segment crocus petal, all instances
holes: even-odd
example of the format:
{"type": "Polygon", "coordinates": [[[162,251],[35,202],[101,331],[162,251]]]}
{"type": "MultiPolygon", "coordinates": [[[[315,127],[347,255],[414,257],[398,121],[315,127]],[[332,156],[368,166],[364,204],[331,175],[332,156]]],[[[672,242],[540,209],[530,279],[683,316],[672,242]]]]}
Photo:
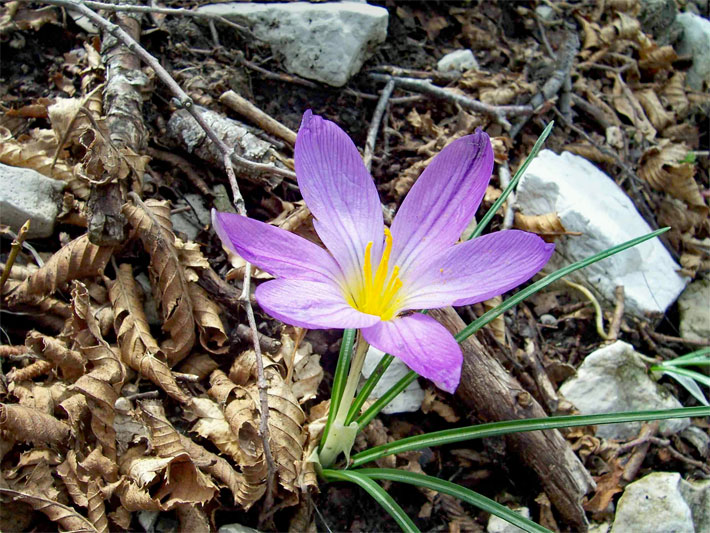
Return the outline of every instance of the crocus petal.
{"type": "Polygon", "coordinates": [[[432,381],[443,390],[453,393],[459,384],[463,357],[460,347],[448,330],[431,317],[420,313],[380,322],[368,328],[362,329],[362,333],[366,341],[375,347],[399,358],[420,375],[432,381]]]}
{"type": "Polygon", "coordinates": [[[297,235],[274,226],[236,214],[218,212],[213,209],[212,214],[213,226],[223,243],[246,260],[272,275],[285,278],[317,281],[334,280],[339,279],[339,269],[332,257],[323,249],[315,244],[297,235]]]}
{"type": "Polygon", "coordinates": [[[463,137],[451,143],[442,150],[422,173],[404,200],[392,224],[394,264],[399,265],[403,273],[423,257],[438,253],[455,243],[474,215],[482,199],[491,176],[494,160],[491,144],[487,134],[478,130],[475,134],[463,137]]]}
{"type": "Polygon", "coordinates": [[[353,142],[336,124],[305,111],[297,137],[294,154],[295,167],[300,190],[309,209],[316,219],[314,226],[324,244],[332,254],[347,276],[361,273],[364,254],[368,242],[373,241],[372,257],[379,259],[383,238],[383,216],[376,187],[353,142]]]}
{"type": "Polygon", "coordinates": [[[310,329],[351,328],[365,328],[371,326],[379,321],[379,317],[362,313],[356,310],[347,303],[339,287],[333,283],[321,283],[303,280],[291,280],[277,279],[262,284],[257,287],[255,294],[256,300],[265,312],[287,324],[310,329]]]}
{"type": "Polygon", "coordinates": [[[545,243],[540,237],[531,233],[517,230],[507,230],[486,235],[454,246],[433,257],[419,268],[414,269],[411,275],[412,281],[403,304],[403,309],[437,308],[449,305],[464,305],[479,302],[508,291],[529,279],[545,265],[554,251],[554,245],[545,243]]]}

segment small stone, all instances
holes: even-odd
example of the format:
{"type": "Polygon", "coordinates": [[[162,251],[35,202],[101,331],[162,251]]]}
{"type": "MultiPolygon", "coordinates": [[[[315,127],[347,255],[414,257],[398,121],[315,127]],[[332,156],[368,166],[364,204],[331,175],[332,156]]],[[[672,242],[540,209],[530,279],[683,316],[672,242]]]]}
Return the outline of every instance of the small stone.
{"type": "Polygon", "coordinates": [[[710,480],[687,481],[681,479],[680,484],[680,491],[684,499],[690,508],[696,533],[706,532],[710,531],[710,480]]]}
{"type": "Polygon", "coordinates": [[[231,2],[200,7],[199,11],[210,12],[249,26],[257,38],[270,44],[273,51],[282,57],[284,66],[289,72],[337,87],[344,86],[387,37],[388,11],[384,8],[359,2],[335,2],[313,3],[303,2],[281,3],[231,2]]]}
{"type": "Polygon", "coordinates": [[[549,314],[544,314],[539,317],[539,319],[541,324],[546,325],[555,325],[557,322],[557,320],[553,315],[549,314]]]}
{"type": "Polygon", "coordinates": [[[189,241],[194,241],[201,230],[211,223],[211,216],[209,211],[205,205],[203,196],[199,194],[190,193],[185,195],[184,200],[175,204],[175,208],[189,207],[191,211],[171,214],[171,220],[173,224],[173,230],[185,235],[189,241]]]}
{"type": "MultiPolygon", "coordinates": [[[[524,532],[524,530],[494,515],[491,515],[486,528],[487,533],[517,533],[524,532]]],[[[526,507],[517,508],[512,510],[525,518],[530,518],[530,510],[526,507]]]]}
{"type": "Polygon", "coordinates": [[[535,8],[535,12],[538,17],[539,18],[544,21],[549,21],[553,20],[555,16],[555,12],[553,8],[549,6],[545,5],[540,5],[535,8]]]}
{"type": "Polygon", "coordinates": [[[692,425],[680,432],[680,436],[694,446],[700,455],[704,457],[710,456],[710,435],[705,431],[696,426],[692,425]]]}
{"type": "Polygon", "coordinates": [[[473,53],[470,49],[461,49],[447,54],[438,61],[437,66],[437,70],[441,72],[456,71],[462,72],[467,70],[479,68],[477,61],[473,53]]]}
{"type": "MultiPolygon", "coordinates": [[[[518,185],[516,205],[524,215],[539,215],[556,212],[567,231],[580,232],[581,236],[566,236],[556,242],[556,249],[545,270],[553,271],[565,266],[652,231],[621,188],[607,175],[582,157],[566,152],[559,155],[544,149],[531,163],[518,185]]],[[[569,275],[572,280],[585,285],[612,305],[615,300],[614,292],[617,285],[625,287],[625,312],[643,319],[662,315],[684,289],[688,279],[677,274],[679,268],[657,237],[569,275]]]]}
{"type": "MultiPolygon", "coordinates": [[[[401,393],[397,396],[381,411],[386,414],[392,414],[406,412],[414,412],[420,409],[424,396],[424,392],[417,381],[414,381],[401,393]]],[[[369,397],[373,399],[378,398],[388,390],[409,372],[409,368],[399,358],[395,358],[382,376],[369,397]]],[[[385,353],[370,345],[368,350],[362,371],[363,377],[368,379],[385,353]]]]}
{"type": "MultiPolygon", "coordinates": [[[[645,365],[632,346],[622,341],[618,341],[610,345],[599,349],[586,356],[579,368],[576,376],[566,381],[560,388],[560,393],[584,415],[645,410],[682,408],[680,402],[668,392],[649,377],[645,365]]],[[[596,436],[608,439],[630,439],[636,437],[641,427],[641,422],[597,425],[596,436]]],[[[670,419],[661,421],[659,428],[660,433],[667,436],[681,431],[690,425],[689,419],[670,419]]]]}
{"type": "Polygon", "coordinates": [[[50,237],[53,233],[55,222],[60,210],[65,182],[49,178],[33,170],[0,164],[0,223],[9,226],[16,233],[28,219],[32,222],[26,237],[30,239],[50,237]]]}
{"type": "Polygon", "coordinates": [[[623,533],[639,531],[651,531],[681,533],[694,533],[696,530],[694,526],[691,511],[681,492],[681,477],[679,473],[654,472],[628,485],[619,501],[611,533],[623,533]]]}
{"type": "Polygon", "coordinates": [[[698,341],[706,341],[710,339],[710,280],[706,279],[699,279],[690,284],[681,295],[678,300],[678,304],[680,313],[680,332],[682,337],[689,340],[698,341]]]}
{"type": "Polygon", "coordinates": [[[697,91],[704,91],[704,85],[710,85],[710,55],[708,51],[710,47],[710,20],[692,13],[681,13],[675,19],[683,27],[683,35],[676,48],[678,55],[692,55],[693,63],[687,74],[686,85],[697,91]]]}

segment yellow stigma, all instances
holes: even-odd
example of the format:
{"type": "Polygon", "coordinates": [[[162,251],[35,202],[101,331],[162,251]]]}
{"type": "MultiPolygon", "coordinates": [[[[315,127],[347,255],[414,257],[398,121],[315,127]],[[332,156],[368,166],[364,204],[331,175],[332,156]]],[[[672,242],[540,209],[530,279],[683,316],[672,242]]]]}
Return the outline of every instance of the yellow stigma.
{"type": "Polygon", "coordinates": [[[399,272],[399,266],[394,266],[390,274],[389,269],[389,263],[392,247],[392,236],[389,229],[385,227],[385,246],[378,266],[373,274],[372,255],[373,241],[369,242],[366,247],[363,265],[363,276],[362,281],[358,281],[347,296],[348,301],[352,307],[364,313],[380,316],[382,320],[388,320],[394,317],[401,302],[398,296],[402,283],[398,276],[399,272]]]}

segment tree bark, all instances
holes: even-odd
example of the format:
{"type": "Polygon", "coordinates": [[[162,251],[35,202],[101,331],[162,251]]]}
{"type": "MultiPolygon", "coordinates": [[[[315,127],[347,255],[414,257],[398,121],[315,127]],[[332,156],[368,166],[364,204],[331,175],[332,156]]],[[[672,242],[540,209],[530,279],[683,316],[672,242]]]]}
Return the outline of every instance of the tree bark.
{"type": "MultiPolygon", "coordinates": [[[[541,485],[559,514],[574,531],[587,531],[588,524],[581,502],[583,496],[593,489],[595,484],[590,475],[557,429],[510,434],[505,437],[506,448],[511,451],[537,475],[541,485]]],[[[461,343],[464,357],[461,380],[456,395],[471,411],[471,416],[480,421],[487,422],[546,417],[545,411],[536,401],[473,335],[461,343]]],[[[451,307],[430,311],[430,315],[444,325],[453,335],[464,329],[465,323],[451,307]]]]}

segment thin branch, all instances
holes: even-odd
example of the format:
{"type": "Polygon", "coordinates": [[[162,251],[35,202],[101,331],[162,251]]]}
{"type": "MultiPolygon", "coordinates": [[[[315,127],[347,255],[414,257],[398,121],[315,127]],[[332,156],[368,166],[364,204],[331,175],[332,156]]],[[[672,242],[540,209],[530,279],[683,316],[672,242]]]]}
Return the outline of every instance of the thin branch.
{"type": "Polygon", "coordinates": [[[395,81],[390,79],[382,91],[378,103],[374,112],[368,133],[363,158],[368,171],[371,169],[373,155],[377,136],[383,116],[385,112],[388,101],[395,87],[395,81]]]}
{"type": "MultiPolygon", "coordinates": [[[[200,112],[196,109],[192,100],[154,57],[129,35],[117,25],[110,22],[90,9],[81,0],[42,0],[48,4],[74,8],[98,26],[125,44],[127,48],[152,68],[158,77],[170,90],[175,96],[174,104],[188,111],[223,155],[223,162],[233,194],[235,208],[240,215],[246,216],[245,202],[239,189],[231,159],[250,169],[259,171],[266,167],[272,172],[276,169],[267,165],[253,163],[233,153],[208,125],[200,112]]],[[[266,499],[264,505],[269,510],[273,505],[273,492],[275,469],[269,441],[268,426],[268,399],[260,346],[253,312],[248,291],[251,273],[250,265],[248,263],[244,278],[244,286],[247,290],[242,292],[242,302],[246,310],[257,360],[258,378],[258,387],[261,406],[261,435],[268,470],[266,499]]]]}
{"type": "MultiPolygon", "coordinates": [[[[116,12],[132,12],[154,14],[154,13],[175,16],[191,17],[218,21],[228,25],[245,34],[245,36],[256,39],[252,32],[246,27],[235,23],[218,14],[213,13],[196,11],[180,8],[166,8],[154,6],[119,5],[111,4],[89,0],[82,0],[85,6],[94,10],[100,10],[116,12]]],[[[48,4],[53,2],[44,2],[48,4]]]]}
{"type": "Polygon", "coordinates": [[[400,88],[427,94],[436,98],[446,100],[459,105],[463,108],[474,112],[481,113],[491,116],[508,130],[512,127],[506,116],[510,115],[521,115],[528,116],[533,114],[533,107],[530,105],[506,105],[498,106],[486,104],[482,102],[437,86],[430,81],[426,80],[403,77],[391,76],[371,72],[370,76],[373,80],[387,82],[391,79],[395,81],[396,86],[400,88]]]}

